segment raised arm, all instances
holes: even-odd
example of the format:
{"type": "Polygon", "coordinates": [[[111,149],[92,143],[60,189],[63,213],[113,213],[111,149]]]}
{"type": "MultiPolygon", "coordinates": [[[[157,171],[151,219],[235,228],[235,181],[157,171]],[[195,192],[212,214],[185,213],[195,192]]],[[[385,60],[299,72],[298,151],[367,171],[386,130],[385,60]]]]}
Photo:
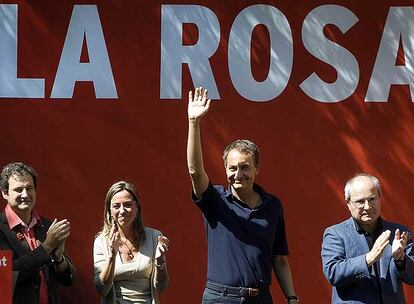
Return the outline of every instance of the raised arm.
{"type": "Polygon", "coordinates": [[[204,169],[202,153],[200,130],[200,123],[201,119],[208,111],[211,101],[207,96],[207,89],[199,88],[195,88],[194,97],[192,91],[189,92],[188,113],[188,121],[189,123],[187,149],[187,163],[194,193],[199,199],[208,187],[209,179],[204,169]]]}

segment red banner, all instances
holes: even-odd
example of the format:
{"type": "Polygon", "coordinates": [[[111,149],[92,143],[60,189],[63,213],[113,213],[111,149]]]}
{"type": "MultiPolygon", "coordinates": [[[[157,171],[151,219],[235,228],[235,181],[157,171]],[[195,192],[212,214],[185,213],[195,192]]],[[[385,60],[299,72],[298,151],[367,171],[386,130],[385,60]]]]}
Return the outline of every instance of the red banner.
{"type": "Polygon", "coordinates": [[[12,266],[13,268],[12,252],[8,251],[0,250],[0,283],[1,287],[0,298],[0,303],[5,304],[11,304],[12,302],[13,289],[12,266]]]}
{"type": "MultiPolygon", "coordinates": [[[[73,294],[84,303],[99,303],[92,276],[92,246],[94,237],[101,228],[105,194],[112,182],[124,179],[135,183],[141,196],[145,225],[159,229],[172,240],[167,260],[171,278],[169,288],[161,297],[162,304],[200,304],[206,278],[206,241],[201,214],[189,199],[191,186],[186,164],[187,116],[187,93],[196,86],[207,87],[214,102],[201,123],[204,165],[211,181],[216,184],[227,184],[221,154],[228,143],[239,138],[247,138],[257,143],[262,154],[257,182],[268,191],[280,197],[284,206],[292,272],[296,291],[304,303],[329,303],[332,289],[322,272],[320,252],[324,228],[350,217],[342,194],[345,181],[356,172],[366,172],[378,176],[383,186],[382,216],[386,219],[410,226],[414,217],[412,186],[414,182],[414,13],[412,0],[366,1],[323,1],[313,0],[283,1],[223,0],[187,1],[85,0],[74,1],[38,0],[18,0],[0,2],[0,94],[1,166],[13,161],[24,161],[36,168],[39,174],[36,210],[44,217],[70,219],[72,232],[65,246],[78,271],[73,287],[60,289],[64,303],[73,303],[73,294]]],[[[272,291],[276,304],[286,301],[275,282],[272,291]]],[[[407,303],[414,303],[414,290],[410,287],[405,289],[407,303]]]]}

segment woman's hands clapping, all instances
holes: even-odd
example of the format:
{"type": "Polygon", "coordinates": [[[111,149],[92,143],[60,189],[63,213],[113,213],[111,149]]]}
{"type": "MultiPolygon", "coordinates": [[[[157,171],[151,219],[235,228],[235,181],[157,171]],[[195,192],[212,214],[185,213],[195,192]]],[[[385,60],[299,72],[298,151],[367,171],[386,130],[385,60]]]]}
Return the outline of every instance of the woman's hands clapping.
{"type": "Polygon", "coordinates": [[[114,220],[112,222],[112,227],[108,237],[108,244],[110,249],[110,253],[115,256],[118,251],[121,244],[121,239],[120,234],[118,230],[118,228],[114,220]]]}
{"type": "Polygon", "coordinates": [[[169,242],[170,242],[168,238],[164,236],[159,236],[158,239],[158,243],[156,248],[155,255],[156,265],[162,265],[165,261],[165,257],[166,253],[168,250],[169,242]]]}

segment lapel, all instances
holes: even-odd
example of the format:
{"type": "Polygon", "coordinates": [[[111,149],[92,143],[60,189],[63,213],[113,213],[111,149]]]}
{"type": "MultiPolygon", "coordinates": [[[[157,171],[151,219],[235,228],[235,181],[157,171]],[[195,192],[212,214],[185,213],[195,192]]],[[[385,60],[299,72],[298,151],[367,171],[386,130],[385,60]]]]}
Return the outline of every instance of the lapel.
{"type": "MultiPolygon", "coordinates": [[[[382,220],[383,227],[383,231],[387,230],[387,229],[391,231],[390,242],[385,249],[383,255],[379,261],[380,271],[380,281],[382,285],[388,275],[390,263],[392,258],[392,242],[395,230],[386,220],[382,220]]],[[[346,230],[349,237],[355,245],[357,255],[365,254],[370,251],[364,235],[357,232],[352,218],[346,221],[346,230]]],[[[375,274],[374,268],[372,266],[371,271],[371,277],[374,278],[375,274]]],[[[373,279],[371,280],[376,288],[378,288],[377,284],[377,280],[373,279]]]]}
{"type": "Polygon", "coordinates": [[[380,266],[381,278],[385,279],[388,273],[388,271],[392,256],[392,241],[394,237],[395,233],[395,230],[391,227],[387,221],[383,220],[383,231],[387,230],[387,229],[391,231],[390,240],[390,245],[389,243],[384,251],[383,255],[380,260],[380,266]]]}
{"type": "Polygon", "coordinates": [[[41,218],[40,222],[38,222],[34,228],[35,234],[38,241],[42,242],[46,239],[47,229],[49,229],[45,226],[44,221],[44,220],[45,219],[41,218]]]}
{"type": "MultiPolygon", "coordinates": [[[[352,241],[354,246],[354,251],[352,256],[364,255],[370,251],[369,247],[364,234],[360,233],[356,230],[355,224],[351,216],[351,218],[347,220],[346,225],[346,231],[349,237],[352,241]]],[[[391,250],[389,244],[384,252],[383,256],[380,260],[380,271],[381,277],[385,277],[388,268],[389,260],[387,256],[391,250]]],[[[379,289],[378,282],[376,278],[376,274],[373,266],[371,266],[370,273],[371,280],[370,280],[377,290],[379,289]]]]}
{"type": "MultiPolygon", "coordinates": [[[[31,252],[31,250],[24,237],[20,241],[17,236],[19,229],[11,230],[8,225],[7,218],[4,212],[0,214],[0,233],[3,233],[8,246],[13,252],[13,258],[17,258],[31,252]]],[[[41,217],[41,221],[35,225],[34,230],[36,235],[36,239],[42,243],[46,238],[47,229],[48,225],[44,223],[44,219],[41,217]]],[[[49,272],[42,269],[43,273],[47,282],[49,282],[49,272]]]]}
{"type": "MultiPolygon", "coordinates": [[[[34,229],[36,237],[37,242],[43,242],[46,238],[46,236],[48,228],[46,228],[43,217],[42,219],[41,217],[40,222],[39,222],[35,225],[34,229]]],[[[50,281],[49,276],[49,271],[45,271],[49,268],[45,268],[41,271],[43,271],[43,274],[46,280],[46,282],[49,282],[50,281]]]]}
{"type": "MultiPolygon", "coordinates": [[[[24,237],[21,239],[18,238],[19,229],[10,230],[8,225],[7,218],[3,211],[0,215],[0,230],[4,235],[8,244],[15,254],[19,256],[25,254],[29,253],[31,250],[24,237]]],[[[34,228],[35,233],[37,241],[43,242],[46,238],[47,228],[42,217],[41,220],[34,228]]]]}
{"type": "Polygon", "coordinates": [[[23,255],[31,251],[24,237],[19,239],[18,234],[19,230],[10,230],[8,223],[7,218],[4,212],[0,213],[0,230],[3,234],[8,245],[13,252],[13,254],[18,256],[23,255]]]}
{"type": "Polygon", "coordinates": [[[369,248],[366,239],[364,235],[357,232],[353,219],[351,218],[347,220],[345,224],[346,226],[346,232],[353,243],[354,247],[354,251],[356,252],[356,255],[361,255],[365,254],[369,252],[369,248]]]}

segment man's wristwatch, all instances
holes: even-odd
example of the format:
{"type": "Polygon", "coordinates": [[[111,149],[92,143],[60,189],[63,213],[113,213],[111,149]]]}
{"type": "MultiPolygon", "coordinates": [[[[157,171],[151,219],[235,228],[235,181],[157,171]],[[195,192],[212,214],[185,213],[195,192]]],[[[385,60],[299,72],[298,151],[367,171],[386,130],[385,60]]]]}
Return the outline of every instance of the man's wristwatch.
{"type": "Polygon", "coordinates": [[[293,296],[288,296],[286,297],[286,301],[288,304],[292,301],[300,302],[299,301],[299,297],[295,295],[291,295],[293,296]]]}
{"type": "Polygon", "coordinates": [[[65,261],[65,257],[63,256],[62,256],[60,261],[58,261],[54,259],[52,259],[53,264],[55,264],[57,266],[61,264],[65,261]]]}

